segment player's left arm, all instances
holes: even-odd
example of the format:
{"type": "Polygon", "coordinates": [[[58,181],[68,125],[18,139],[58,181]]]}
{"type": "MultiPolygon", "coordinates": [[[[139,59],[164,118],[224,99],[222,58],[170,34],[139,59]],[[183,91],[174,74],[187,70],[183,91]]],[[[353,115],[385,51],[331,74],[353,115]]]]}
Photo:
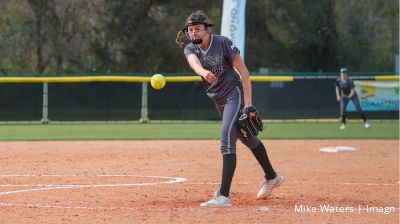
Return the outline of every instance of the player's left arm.
{"type": "Polygon", "coordinates": [[[244,96],[244,101],[245,107],[249,107],[252,106],[252,90],[251,83],[249,75],[249,72],[243,60],[240,55],[241,54],[236,54],[233,58],[232,63],[234,67],[238,70],[241,76],[243,86],[244,96]]]}

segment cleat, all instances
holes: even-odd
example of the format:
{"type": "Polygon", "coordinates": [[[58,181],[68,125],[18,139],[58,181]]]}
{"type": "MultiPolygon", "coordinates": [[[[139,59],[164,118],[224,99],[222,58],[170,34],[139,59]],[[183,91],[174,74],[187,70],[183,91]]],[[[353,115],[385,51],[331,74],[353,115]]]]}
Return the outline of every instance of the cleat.
{"type": "Polygon", "coordinates": [[[210,200],[206,202],[200,204],[202,205],[199,206],[206,207],[219,207],[232,206],[232,204],[231,199],[220,194],[220,192],[215,192],[214,195],[214,197],[210,200]]]}
{"type": "Polygon", "coordinates": [[[346,125],[344,124],[343,123],[340,127],[340,130],[342,130],[346,129],[346,125]]]}
{"type": "Polygon", "coordinates": [[[370,128],[370,124],[367,122],[365,122],[364,125],[365,128],[370,128]]]}
{"type": "Polygon", "coordinates": [[[283,177],[278,174],[277,174],[276,178],[271,180],[266,180],[262,183],[259,191],[257,195],[257,199],[265,199],[269,197],[272,192],[273,189],[280,186],[284,181],[284,177],[283,177]]]}

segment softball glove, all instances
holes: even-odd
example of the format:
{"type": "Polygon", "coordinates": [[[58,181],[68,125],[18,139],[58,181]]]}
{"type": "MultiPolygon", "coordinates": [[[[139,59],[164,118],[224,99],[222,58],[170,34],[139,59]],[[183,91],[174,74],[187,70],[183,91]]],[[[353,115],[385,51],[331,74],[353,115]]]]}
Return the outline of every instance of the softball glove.
{"type": "Polygon", "coordinates": [[[261,119],[259,115],[258,114],[257,109],[253,106],[249,107],[247,107],[243,109],[241,116],[239,117],[238,124],[239,133],[242,135],[243,139],[247,141],[258,135],[263,129],[264,127],[261,119]]]}

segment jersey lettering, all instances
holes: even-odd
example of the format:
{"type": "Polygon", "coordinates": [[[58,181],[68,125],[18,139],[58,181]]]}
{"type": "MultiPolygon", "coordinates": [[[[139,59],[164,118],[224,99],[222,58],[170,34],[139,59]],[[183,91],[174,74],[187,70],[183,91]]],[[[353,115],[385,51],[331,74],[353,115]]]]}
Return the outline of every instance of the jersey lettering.
{"type": "Polygon", "coordinates": [[[221,54],[217,54],[215,55],[211,55],[204,57],[200,60],[203,67],[209,70],[217,76],[217,77],[221,75],[224,71],[222,63],[223,63],[223,55],[221,54]]]}

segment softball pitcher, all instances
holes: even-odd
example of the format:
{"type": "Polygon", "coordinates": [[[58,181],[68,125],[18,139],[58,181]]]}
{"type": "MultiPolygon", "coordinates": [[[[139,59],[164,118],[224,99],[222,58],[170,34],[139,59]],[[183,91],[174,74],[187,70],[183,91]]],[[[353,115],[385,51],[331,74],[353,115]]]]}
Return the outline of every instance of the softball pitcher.
{"type": "Polygon", "coordinates": [[[185,38],[192,42],[185,46],[184,53],[189,64],[196,74],[198,74],[204,80],[207,95],[214,101],[218,112],[222,120],[221,134],[220,138],[221,142],[221,146],[220,150],[223,157],[223,166],[220,190],[214,194],[214,197],[210,200],[201,204],[201,206],[231,206],[232,202],[229,196],[231,184],[236,166],[236,142],[238,138],[250,149],[263,169],[265,174],[265,178],[257,195],[257,198],[267,198],[271,193],[273,189],[283,184],[284,178],[276,173],[272,167],[263,143],[256,137],[246,140],[238,133],[237,123],[239,114],[242,109],[251,107],[255,109],[252,105],[251,88],[251,83],[249,77],[249,73],[240,55],[237,47],[227,37],[211,34],[209,28],[213,26],[209,21],[206,15],[200,11],[195,11],[187,19],[185,23],[185,27],[177,34],[176,43],[183,47],[185,38]],[[235,67],[240,74],[235,71],[235,67]]]}
{"type": "Polygon", "coordinates": [[[340,102],[340,111],[341,121],[342,123],[340,129],[342,130],[346,129],[346,120],[347,116],[346,109],[348,104],[350,100],[352,101],[357,111],[360,115],[364,122],[364,127],[369,129],[370,125],[367,120],[366,116],[361,107],[359,99],[357,93],[355,89],[354,83],[352,79],[348,77],[348,72],[347,68],[341,68],[340,73],[340,77],[337,78],[336,83],[336,93],[337,101],[340,102]]]}

